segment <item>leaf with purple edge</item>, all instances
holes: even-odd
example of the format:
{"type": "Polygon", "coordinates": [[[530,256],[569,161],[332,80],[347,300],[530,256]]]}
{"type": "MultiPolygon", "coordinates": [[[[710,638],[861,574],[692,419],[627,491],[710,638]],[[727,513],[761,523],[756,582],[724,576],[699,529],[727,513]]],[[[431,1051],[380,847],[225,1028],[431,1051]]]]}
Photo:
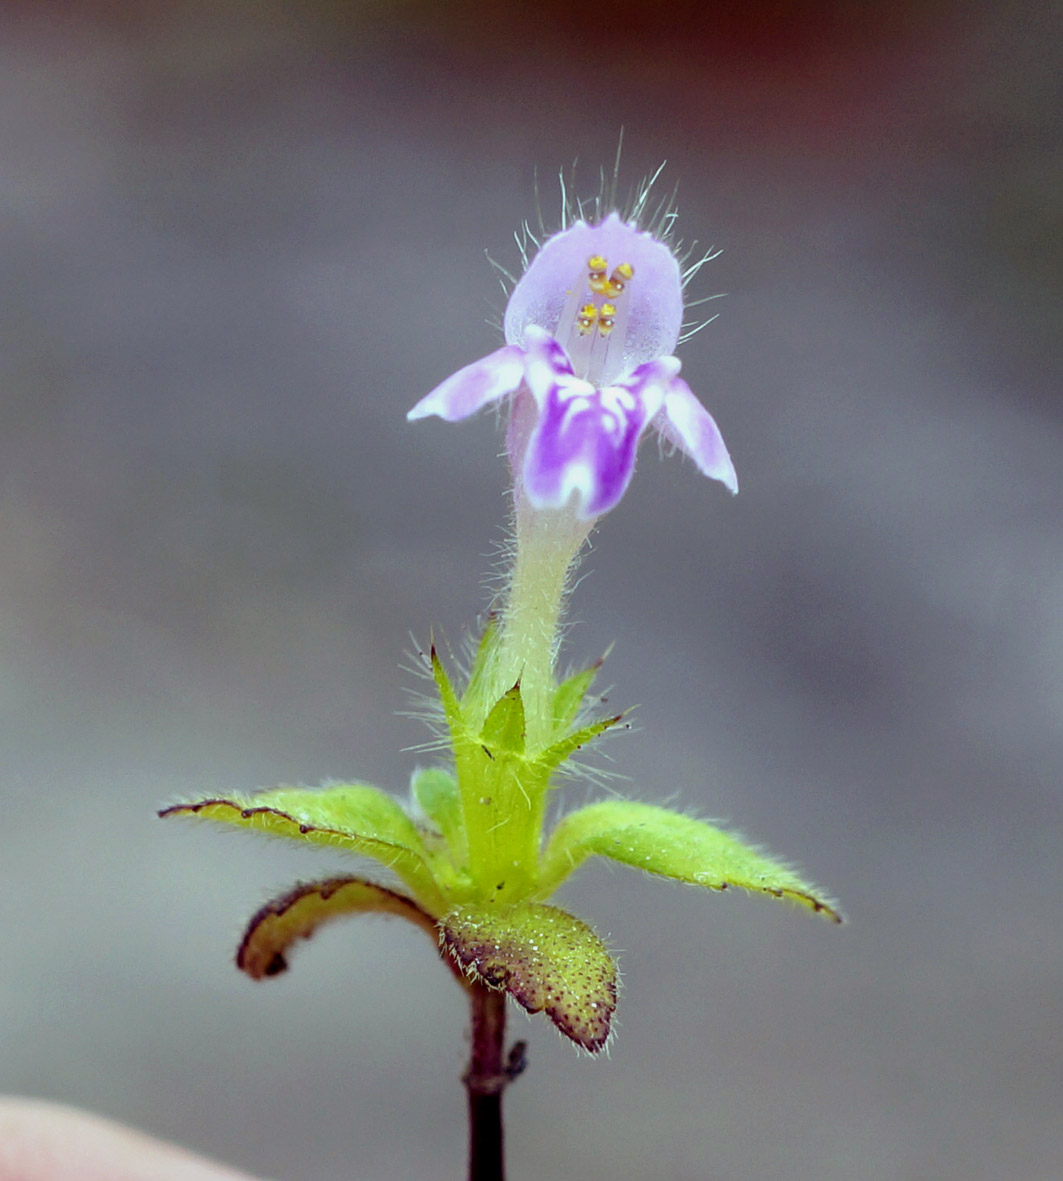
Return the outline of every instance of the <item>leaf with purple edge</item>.
{"type": "Polygon", "coordinates": [[[264,905],[250,920],[237,952],[236,965],[255,980],[272,977],[287,970],[289,950],[298,939],[308,939],[322,924],[355,914],[369,913],[397,915],[419,926],[437,943],[438,933],[435,920],[408,897],[369,881],[354,877],[337,877],[316,882],[300,884],[264,905]]]}
{"type": "Polygon", "coordinates": [[[840,924],[842,917],[835,903],[787,867],[712,825],[661,807],[637,802],[616,800],[597,803],[578,810],[563,818],[554,830],[542,857],[538,897],[547,897],[590,855],[601,855],[657,875],[718,890],[732,886],[790,900],[807,907],[840,924]]]}
{"type": "Polygon", "coordinates": [[[247,795],[212,798],[173,806],[158,813],[161,817],[184,816],[217,821],[269,834],[337,848],[381,862],[409,887],[420,902],[436,912],[444,908],[443,895],[435,877],[448,873],[445,860],[429,852],[419,831],[396,800],[379,789],[368,785],[348,784],[317,789],[284,787],[247,795]]]}
{"type": "Polygon", "coordinates": [[[598,935],[585,922],[562,910],[548,905],[525,903],[509,908],[458,908],[440,920],[441,940],[444,947],[472,980],[507,992],[530,1013],[545,1012],[561,1033],[589,1052],[597,1052],[606,1045],[617,998],[617,972],[615,962],[598,935]]]}

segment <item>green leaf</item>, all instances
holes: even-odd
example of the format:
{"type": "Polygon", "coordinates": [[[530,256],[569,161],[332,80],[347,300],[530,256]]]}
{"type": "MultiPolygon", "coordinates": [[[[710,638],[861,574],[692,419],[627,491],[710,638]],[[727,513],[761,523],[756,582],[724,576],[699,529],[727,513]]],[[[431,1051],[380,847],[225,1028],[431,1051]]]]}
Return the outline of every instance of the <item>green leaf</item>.
{"type": "Polygon", "coordinates": [[[443,945],[473,980],[507,992],[530,1013],[544,1011],[562,1033],[592,1054],[606,1045],[617,997],[617,973],[615,963],[599,936],[585,923],[565,911],[547,905],[526,903],[510,908],[458,908],[440,920],[443,945]]]}
{"type": "Polygon", "coordinates": [[[430,652],[432,672],[440,697],[449,731],[455,739],[463,732],[465,726],[461,706],[442,661],[433,642],[430,652]]]}
{"type": "Polygon", "coordinates": [[[540,896],[547,896],[592,853],[656,874],[720,891],[733,886],[792,900],[839,923],[843,920],[833,901],[778,862],[711,825],[661,807],[636,802],[608,801],[587,806],[565,817],[555,829],[542,858],[540,896]]]}
{"type": "Polygon", "coordinates": [[[476,705],[484,693],[484,687],[492,669],[495,648],[500,635],[498,617],[492,614],[488,619],[478,645],[477,651],[462,699],[463,705],[476,705]]]}
{"type": "Polygon", "coordinates": [[[187,816],[227,823],[270,834],[338,848],[377,860],[393,871],[429,909],[437,911],[443,907],[443,896],[434,874],[440,863],[432,860],[419,831],[395,799],[377,788],[367,785],[338,785],[320,789],[282,787],[250,795],[215,798],[170,807],[158,813],[162,817],[187,816]]]}
{"type": "Polygon", "coordinates": [[[463,824],[459,788],[455,777],[441,767],[417,770],[412,779],[412,790],[414,797],[430,821],[435,824],[450,848],[459,852],[464,846],[463,824]]]}
{"type": "Polygon", "coordinates": [[[276,976],[287,969],[289,949],[299,939],[308,939],[320,925],[351,914],[370,913],[398,915],[420,927],[438,944],[438,931],[435,921],[412,900],[403,895],[371,882],[352,877],[339,877],[317,882],[300,884],[263,906],[251,919],[238,949],[236,958],[237,966],[256,980],[276,976]]]}
{"type": "Polygon", "coordinates": [[[524,708],[519,683],[501,697],[491,709],[484,723],[481,733],[482,742],[493,757],[499,754],[511,754],[520,755],[524,754],[526,733],[524,708]]]}
{"type": "Polygon", "coordinates": [[[573,675],[564,680],[555,691],[553,703],[553,718],[556,730],[566,730],[575,719],[584,698],[603,663],[603,657],[588,668],[573,675]]]}
{"type": "Polygon", "coordinates": [[[563,762],[593,739],[622,720],[623,715],[616,715],[587,724],[580,729],[567,735],[544,750],[537,757],[538,761],[551,770],[560,766],[563,762]]]}

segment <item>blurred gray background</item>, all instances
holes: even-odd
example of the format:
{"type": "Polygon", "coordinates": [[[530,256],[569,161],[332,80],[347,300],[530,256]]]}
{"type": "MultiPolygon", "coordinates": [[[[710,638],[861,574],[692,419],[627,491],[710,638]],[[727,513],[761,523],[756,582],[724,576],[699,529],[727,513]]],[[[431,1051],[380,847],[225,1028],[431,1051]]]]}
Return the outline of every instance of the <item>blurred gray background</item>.
{"type": "Polygon", "coordinates": [[[720,319],[683,348],[684,373],[723,427],[743,485],[737,500],[648,445],[630,494],[602,524],[575,600],[568,660],[589,661],[617,640],[605,675],[615,706],[638,705],[639,732],[609,744],[618,789],[722,819],[795,861],[840,898],[852,922],[841,929],[768,900],[706,895],[597,865],[562,895],[620,950],[626,988],[610,1056],[581,1059],[540,1019],[511,1021],[530,1041],[531,1069],[507,1098],[514,1180],[1058,1179],[1063,1173],[1063,985],[1060,799],[1063,764],[1063,498],[1059,334],[1063,241],[1058,6],[1033,3],[732,3],[701,6],[261,3],[4,5],[0,10],[0,701],[3,723],[0,847],[0,1088],[84,1105],[277,1180],[460,1178],[464,1151],[465,1004],[419,932],[383,921],[334,927],[303,949],[288,977],[255,986],[230,963],[243,921],[290,881],[354,868],[337,856],[155,818],[155,808],[185,796],[356,776],[405,793],[423,731],[407,717],[402,652],[434,626],[457,642],[488,601],[482,579],[502,532],[505,474],[495,422],[405,424],[406,409],[450,371],[495,347],[500,293],[483,251],[513,266],[512,230],[535,213],[534,169],[547,222],[557,218],[556,172],[576,157],[587,194],[625,126],[625,183],[668,161],[665,184],[679,183],[680,234],[724,249],[692,294],[727,293],[720,319]]]}

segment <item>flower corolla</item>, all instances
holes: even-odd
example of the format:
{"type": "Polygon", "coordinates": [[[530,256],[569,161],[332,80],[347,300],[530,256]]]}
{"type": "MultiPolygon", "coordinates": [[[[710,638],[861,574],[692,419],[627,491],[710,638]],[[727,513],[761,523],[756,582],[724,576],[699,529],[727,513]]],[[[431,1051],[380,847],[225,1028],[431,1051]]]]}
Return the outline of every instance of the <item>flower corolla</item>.
{"type": "Polygon", "coordinates": [[[617,505],[633,476],[638,444],[647,427],[652,426],[664,440],[686,453],[703,473],[737,492],[735,471],[717,425],[679,375],[680,362],[674,355],[683,322],[683,274],[674,252],[663,242],[613,211],[595,226],[580,220],[546,240],[510,293],[504,319],[505,346],[454,373],[422,399],[406,416],[412,420],[434,415],[458,422],[490,404],[515,395],[514,418],[520,407],[532,410],[529,430],[512,432],[510,449],[517,495],[525,497],[534,509],[561,509],[571,505],[580,519],[593,519],[617,505]]]}

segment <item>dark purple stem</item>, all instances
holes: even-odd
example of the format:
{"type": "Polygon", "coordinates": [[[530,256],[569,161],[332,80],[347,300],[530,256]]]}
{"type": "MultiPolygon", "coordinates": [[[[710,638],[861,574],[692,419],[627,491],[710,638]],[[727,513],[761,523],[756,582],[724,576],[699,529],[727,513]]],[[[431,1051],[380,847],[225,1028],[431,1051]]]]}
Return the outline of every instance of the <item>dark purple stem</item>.
{"type": "Polygon", "coordinates": [[[469,1127],[469,1181],[504,1181],[502,1095],[506,1085],[522,1071],[524,1064],[524,1042],[516,1043],[507,1058],[504,1048],[506,992],[489,989],[478,983],[470,986],[471,1004],[471,1057],[464,1079],[468,1095],[469,1127]]]}

